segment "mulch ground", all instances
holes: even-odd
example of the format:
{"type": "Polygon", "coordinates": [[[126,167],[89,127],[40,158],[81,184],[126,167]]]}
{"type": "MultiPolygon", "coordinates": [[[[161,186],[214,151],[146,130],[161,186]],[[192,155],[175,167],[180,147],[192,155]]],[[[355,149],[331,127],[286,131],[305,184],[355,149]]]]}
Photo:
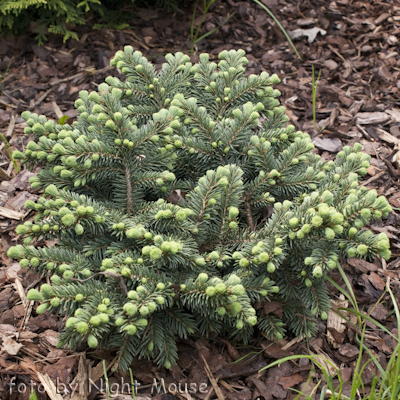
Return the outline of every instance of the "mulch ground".
{"type": "MultiPolygon", "coordinates": [[[[391,240],[393,258],[388,262],[378,259],[371,262],[351,260],[343,264],[361,308],[396,335],[397,325],[385,288],[388,278],[398,301],[400,297],[398,286],[400,275],[400,190],[400,55],[400,4],[392,0],[381,1],[263,0],[293,39],[301,59],[295,53],[278,26],[263,9],[250,1],[239,2],[217,1],[206,17],[199,36],[222,24],[230,14],[235,14],[221,28],[197,44],[192,60],[196,61],[199,52],[208,52],[214,60],[221,50],[244,48],[249,59],[248,72],[258,74],[263,70],[278,74],[282,81],[277,87],[282,93],[281,101],[296,128],[310,133],[319,153],[328,161],[345,145],[363,143],[363,151],[371,155],[371,164],[363,184],[388,197],[394,210],[385,221],[374,222],[370,228],[375,232],[385,232],[391,240]],[[312,67],[316,78],[320,72],[316,101],[316,118],[313,122],[312,67]]],[[[73,105],[80,90],[94,90],[109,74],[118,75],[118,71],[110,67],[108,60],[128,43],[161,66],[165,53],[189,50],[190,18],[195,4],[188,2],[176,13],[158,9],[139,9],[130,29],[118,32],[112,30],[94,31],[89,26],[77,28],[81,40],[64,43],[60,37],[50,36],[44,47],[38,47],[31,34],[0,40],[0,130],[14,149],[21,149],[32,139],[23,133],[25,124],[19,113],[29,110],[56,120],[66,115],[71,123],[77,115],[73,105]]],[[[105,398],[103,368],[101,360],[105,360],[112,392],[120,385],[119,399],[132,398],[121,395],[122,381],[131,382],[129,374],[112,373],[114,352],[56,349],[57,335],[63,324],[62,317],[35,314],[35,305],[25,299],[27,290],[40,284],[46,278],[31,272],[22,272],[18,264],[7,257],[6,251],[19,240],[13,231],[20,221],[32,219],[34,215],[23,207],[27,199],[37,199],[38,193],[31,190],[27,179],[35,173],[24,170],[16,175],[5,146],[1,144],[0,165],[0,333],[0,399],[29,399],[29,385],[36,384],[37,399],[86,399],[105,398]]],[[[179,363],[169,371],[144,361],[132,363],[133,376],[140,385],[137,398],[190,399],[293,399],[296,394],[288,388],[302,389],[313,396],[323,387],[315,388],[322,374],[307,360],[288,362],[259,373],[260,369],[275,360],[294,354],[313,354],[326,357],[341,370],[342,379],[351,380],[359,350],[356,339],[357,330],[331,311],[327,323],[319,322],[319,335],[308,342],[287,337],[274,343],[258,335],[249,345],[234,346],[219,337],[193,338],[179,343],[179,363]],[[151,385],[155,379],[159,388],[163,381],[168,394],[161,396],[151,385]]],[[[364,342],[384,368],[396,344],[389,335],[372,327],[364,342]]],[[[362,375],[367,394],[378,369],[370,362],[362,375]]],[[[348,306],[332,286],[332,308],[348,306]]],[[[279,314],[283,312],[279,304],[269,303],[265,312],[279,314]]],[[[331,277],[341,285],[340,275],[334,272],[331,277]]],[[[201,10],[199,6],[195,24],[200,22],[201,10]]]]}

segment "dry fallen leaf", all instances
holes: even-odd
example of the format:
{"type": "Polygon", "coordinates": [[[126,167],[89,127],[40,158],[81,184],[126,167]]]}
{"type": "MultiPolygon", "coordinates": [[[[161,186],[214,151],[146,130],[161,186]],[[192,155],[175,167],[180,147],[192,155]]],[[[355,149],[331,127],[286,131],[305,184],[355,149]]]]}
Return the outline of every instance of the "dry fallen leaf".
{"type": "Polygon", "coordinates": [[[283,376],[280,378],[279,379],[278,383],[285,389],[292,388],[296,385],[301,382],[303,382],[304,379],[300,373],[298,373],[288,376],[283,376]]]}
{"type": "Polygon", "coordinates": [[[346,263],[355,268],[359,271],[363,273],[365,273],[369,271],[377,271],[378,267],[374,264],[362,259],[358,259],[354,258],[355,259],[348,259],[346,263]]]}
{"type": "Polygon", "coordinates": [[[261,346],[264,350],[265,354],[270,358],[277,359],[289,356],[294,354],[290,352],[282,349],[278,344],[271,342],[270,343],[266,342],[261,342],[261,346]]]}

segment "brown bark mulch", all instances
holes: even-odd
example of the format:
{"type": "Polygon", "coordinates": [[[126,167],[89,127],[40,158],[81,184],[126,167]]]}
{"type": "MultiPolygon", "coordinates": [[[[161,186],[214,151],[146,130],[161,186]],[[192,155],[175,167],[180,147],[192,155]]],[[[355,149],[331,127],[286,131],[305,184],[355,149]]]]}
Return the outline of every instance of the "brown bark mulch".
{"type": "MultiPolygon", "coordinates": [[[[371,155],[371,164],[363,184],[387,196],[394,210],[385,221],[374,222],[370,228],[375,232],[385,232],[391,240],[392,258],[388,263],[377,258],[373,262],[352,259],[343,264],[360,307],[396,335],[397,324],[385,291],[386,283],[389,278],[398,302],[400,298],[398,287],[400,275],[400,190],[400,55],[400,4],[392,0],[382,1],[262,0],[289,33],[302,59],[299,59],[275,22],[262,8],[249,1],[218,0],[205,17],[200,36],[222,24],[230,14],[234,14],[223,26],[196,45],[193,61],[203,52],[209,52],[213,60],[221,50],[244,48],[249,59],[248,72],[257,74],[264,70],[278,74],[282,81],[277,87],[282,93],[281,101],[296,128],[310,133],[319,154],[329,161],[344,145],[363,144],[363,151],[371,155]],[[316,100],[316,120],[313,122],[312,67],[316,78],[320,72],[316,100]]],[[[25,123],[19,114],[27,109],[56,120],[68,115],[70,123],[76,116],[74,104],[80,90],[93,90],[109,75],[118,75],[118,71],[110,67],[109,61],[117,50],[128,44],[141,51],[155,63],[161,65],[167,52],[188,51],[190,22],[194,4],[188,1],[177,13],[157,9],[139,9],[132,23],[135,29],[95,31],[88,26],[77,28],[81,40],[63,43],[61,38],[53,36],[40,48],[29,34],[0,40],[0,130],[14,149],[21,149],[32,139],[24,133],[25,123]]],[[[102,359],[106,360],[111,391],[130,381],[129,374],[112,373],[114,352],[57,349],[57,335],[63,325],[61,317],[35,314],[35,305],[25,299],[27,290],[40,284],[44,277],[31,272],[22,272],[18,264],[7,257],[6,252],[18,239],[13,231],[20,221],[34,218],[24,206],[27,199],[37,199],[37,193],[31,190],[27,179],[34,173],[24,170],[16,175],[5,146],[0,145],[0,172],[0,399],[28,399],[30,385],[36,384],[37,399],[85,399],[106,398],[102,359]]],[[[169,371],[141,360],[132,364],[133,376],[141,385],[136,398],[175,399],[293,399],[296,394],[290,388],[312,392],[321,376],[317,369],[307,384],[312,365],[308,360],[289,362],[259,373],[260,369],[275,360],[293,354],[314,354],[329,358],[341,371],[342,379],[349,381],[352,377],[359,350],[356,339],[357,330],[331,312],[327,323],[319,323],[319,335],[308,342],[288,337],[274,343],[258,336],[247,346],[235,346],[220,338],[193,338],[179,343],[179,363],[169,371]],[[163,382],[168,395],[156,394],[163,382]]],[[[384,368],[397,343],[386,333],[371,329],[364,343],[384,368]]],[[[377,369],[370,362],[362,375],[367,394],[377,369]]],[[[332,287],[332,309],[346,305],[346,300],[332,287]]],[[[282,311],[278,303],[269,303],[267,312],[279,315],[282,311]]],[[[332,273],[332,278],[343,286],[339,273],[332,273]]],[[[201,9],[198,5],[196,25],[201,21],[201,9]]],[[[127,398],[120,393],[112,398],[127,398]]]]}

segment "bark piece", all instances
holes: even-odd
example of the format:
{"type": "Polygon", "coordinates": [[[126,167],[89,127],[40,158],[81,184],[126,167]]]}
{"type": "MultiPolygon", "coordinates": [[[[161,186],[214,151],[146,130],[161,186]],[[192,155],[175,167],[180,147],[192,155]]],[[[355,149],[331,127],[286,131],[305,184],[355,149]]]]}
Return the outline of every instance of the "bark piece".
{"type": "Polygon", "coordinates": [[[378,124],[383,123],[389,120],[389,116],[387,113],[383,112],[360,112],[362,113],[357,113],[355,116],[356,119],[356,123],[362,125],[374,124],[378,124]]]}
{"type": "Polygon", "coordinates": [[[326,138],[316,137],[313,141],[314,145],[320,149],[325,150],[332,153],[336,153],[340,151],[341,150],[343,146],[341,140],[338,138],[326,138]]]}

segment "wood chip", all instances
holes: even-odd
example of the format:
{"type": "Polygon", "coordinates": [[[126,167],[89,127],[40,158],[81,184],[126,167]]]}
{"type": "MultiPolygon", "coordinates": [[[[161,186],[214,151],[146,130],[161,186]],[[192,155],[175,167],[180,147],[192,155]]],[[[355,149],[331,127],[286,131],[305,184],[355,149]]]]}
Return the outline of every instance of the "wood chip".
{"type": "MultiPolygon", "coordinates": [[[[332,333],[328,328],[333,328],[337,332],[340,334],[344,333],[346,329],[346,320],[340,316],[339,316],[337,312],[339,308],[348,308],[349,302],[345,298],[343,294],[340,293],[339,300],[331,300],[331,308],[328,313],[327,327],[328,329],[327,334],[327,340],[334,348],[338,348],[340,344],[335,339],[332,333]]],[[[347,315],[346,311],[340,310],[341,313],[345,316],[347,315]]]]}
{"type": "Polygon", "coordinates": [[[393,109],[391,110],[386,110],[386,113],[390,115],[395,122],[400,123],[400,109],[393,109]]]}
{"type": "Polygon", "coordinates": [[[89,383],[88,376],[88,371],[90,368],[90,361],[86,360],[85,354],[81,354],[79,361],[78,368],[78,372],[77,374],[71,383],[71,388],[79,388],[74,393],[71,398],[71,400],[86,400],[89,394],[89,390],[88,383],[89,383]]]}
{"type": "Polygon", "coordinates": [[[370,272],[368,279],[371,283],[377,290],[381,290],[381,291],[385,290],[385,286],[386,286],[385,282],[379,277],[379,275],[374,272],[370,272]]]}
{"type": "Polygon", "coordinates": [[[25,214],[24,214],[20,212],[11,210],[0,206],[0,216],[2,216],[6,218],[17,220],[22,220],[25,218],[25,214]]]}
{"type": "Polygon", "coordinates": [[[44,375],[38,371],[36,372],[37,376],[40,382],[43,386],[45,391],[50,398],[52,400],[63,400],[63,398],[58,392],[57,388],[54,383],[47,374],[44,375]]]}
{"type": "Polygon", "coordinates": [[[376,128],[376,133],[379,137],[382,140],[388,143],[395,144],[400,144],[400,139],[392,135],[388,132],[382,129],[378,128],[376,128]]]}
{"type": "Polygon", "coordinates": [[[383,123],[389,120],[389,115],[385,112],[360,112],[362,113],[357,113],[355,116],[356,120],[356,124],[364,125],[371,124],[378,124],[383,123]]]}
{"type": "Polygon", "coordinates": [[[338,138],[328,138],[316,137],[313,141],[314,145],[319,148],[330,152],[335,153],[339,152],[342,148],[343,146],[341,140],[338,138]]]}

